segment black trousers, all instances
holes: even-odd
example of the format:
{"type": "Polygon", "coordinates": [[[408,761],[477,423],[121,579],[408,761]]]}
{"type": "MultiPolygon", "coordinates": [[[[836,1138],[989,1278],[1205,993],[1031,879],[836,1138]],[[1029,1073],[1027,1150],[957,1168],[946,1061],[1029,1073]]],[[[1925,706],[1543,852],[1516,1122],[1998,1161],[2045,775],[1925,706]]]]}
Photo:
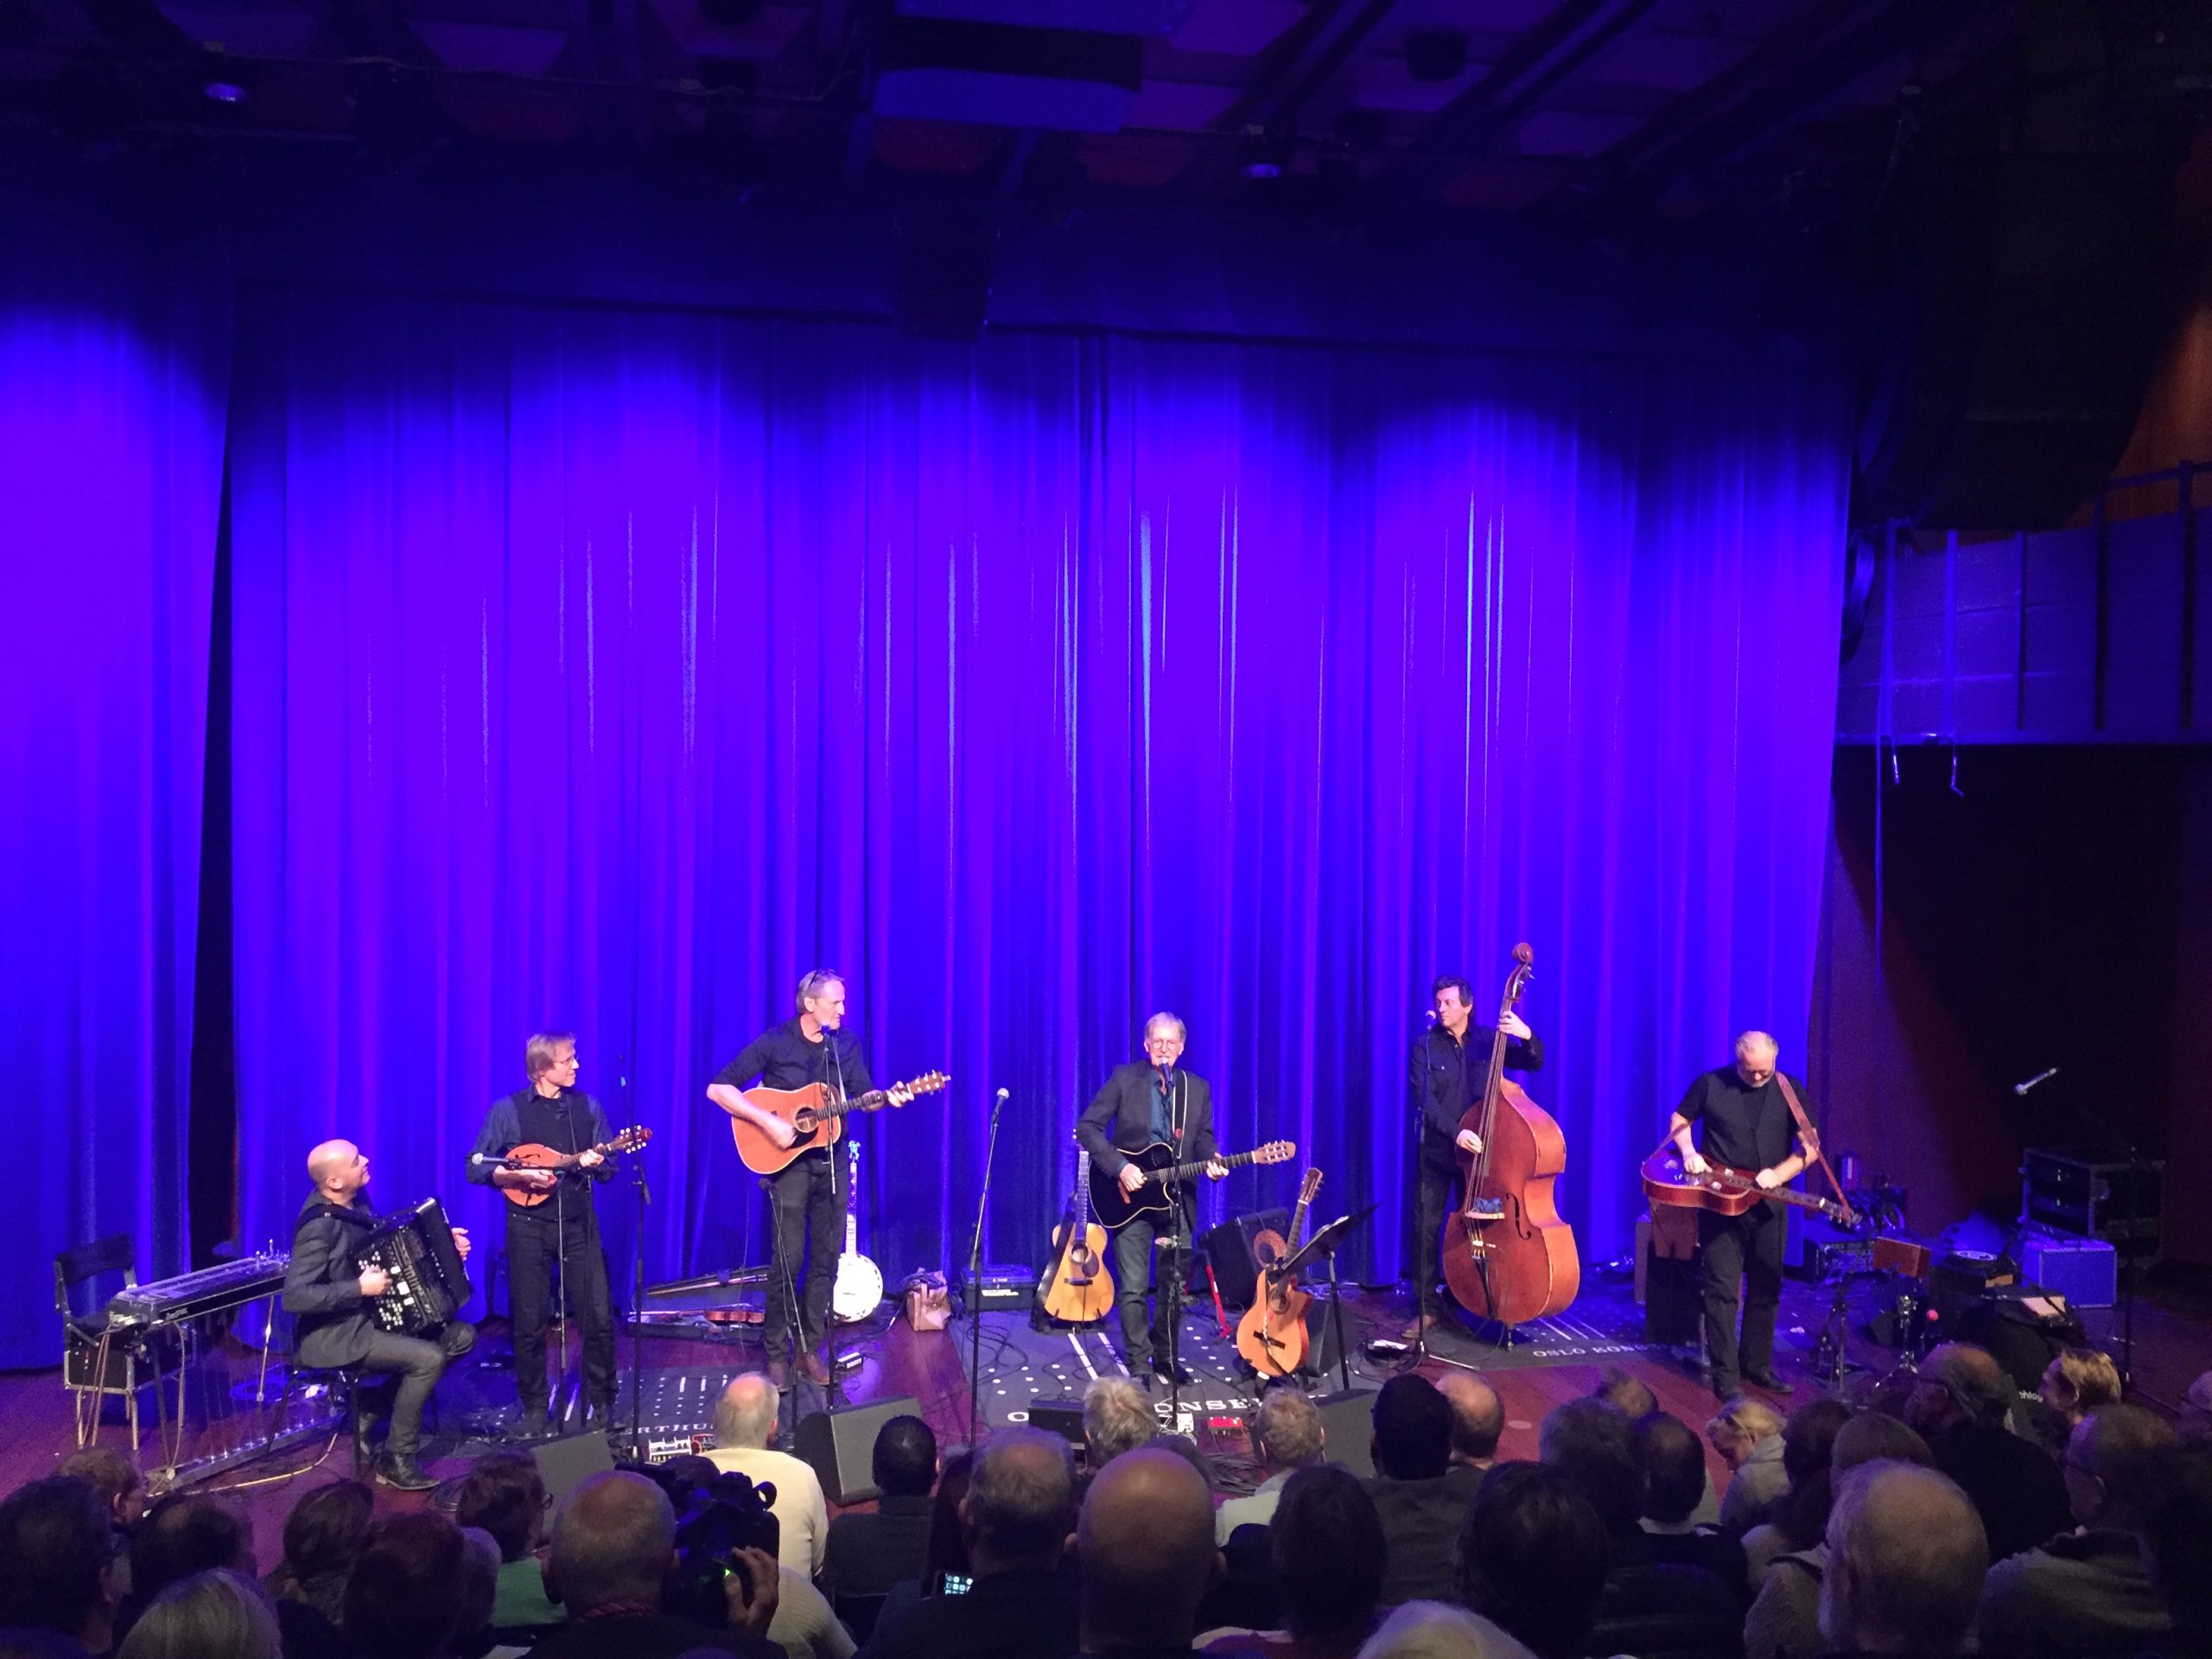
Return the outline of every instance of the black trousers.
{"type": "Polygon", "coordinates": [[[790,1358],[793,1315],[790,1292],[798,1289],[798,1344],[810,1350],[820,1342],[828,1322],[830,1299],[843,1241],[845,1211],[843,1186],[834,1161],[842,1149],[816,1147],[768,1179],[773,1255],[766,1305],[763,1341],[768,1358],[790,1358]]]}
{"type": "MultiPolygon", "coordinates": [[[[1156,1298],[1148,1320],[1145,1304],[1157,1256],[1154,1240],[1175,1236],[1175,1219],[1171,1214],[1147,1212],[1127,1222],[1113,1238],[1116,1306],[1124,1339],[1126,1363],[1132,1373],[1142,1373],[1157,1353],[1164,1359],[1169,1345],[1164,1294],[1156,1298]]],[[[1185,1237],[1196,1207],[1188,1193],[1178,1193],[1176,1201],[1182,1205],[1185,1237]]],[[[1188,1262],[1177,1262],[1174,1270],[1187,1272],[1188,1262]]],[[[1167,1286],[1167,1269],[1162,1269],[1161,1285],[1167,1286]]]]}
{"type": "Polygon", "coordinates": [[[1783,1265],[1785,1216],[1780,1203],[1769,1199],[1758,1202],[1742,1216],[1729,1217],[1707,1211],[1699,1211],[1701,1291],[1707,1351],[1715,1392],[1726,1395],[1738,1387],[1745,1372],[1764,1377],[1773,1373],[1774,1338],[1783,1265]],[[1739,1285],[1742,1292],[1740,1351],[1738,1332],[1739,1285]]]}
{"type": "Polygon", "coordinates": [[[1447,1208],[1454,1203],[1462,1181],[1457,1167],[1446,1168],[1425,1156],[1420,1160],[1415,1197],[1414,1284],[1416,1307],[1420,1313],[1433,1314],[1437,1312],[1437,1286],[1440,1274],[1440,1247],[1441,1231],[1447,1208]]]}
{"type": "Polygon", "coordinates": [[[385,1448],[388,1455],[412,1459],[418,1452],[423,1408],[449,1360],[470,1351],[476,1338],[474,1326],[454,1320],[429,1339],[379,1330],[372,1332],[362,1365],[365,1370],[385,1373],[393,1381],[367,1392],[361,1403],[361,1419],[365,1433],[370,1419],[389,1408],[390,1423],[385,1448]]]}
{"type": "Polygon", "coordinates": [[[553,1308],[553,1281],[556,1262],[561,1268],[569,1320],[582,1332],[584,1385],[589,1404],[611,1410],[617,1389],[616,1348],[604,1250],[589,1201],[565,1194],[570,1211],[563,1227],[551,1219],[552,1201],[526,1211],[512,1210],[507,1220],[506,1240],[511,1281],[511,1312],[518,1391],[525,1413],[545,1412],[550,1391],[547,1363],[547,1332],[553,1308]]]}

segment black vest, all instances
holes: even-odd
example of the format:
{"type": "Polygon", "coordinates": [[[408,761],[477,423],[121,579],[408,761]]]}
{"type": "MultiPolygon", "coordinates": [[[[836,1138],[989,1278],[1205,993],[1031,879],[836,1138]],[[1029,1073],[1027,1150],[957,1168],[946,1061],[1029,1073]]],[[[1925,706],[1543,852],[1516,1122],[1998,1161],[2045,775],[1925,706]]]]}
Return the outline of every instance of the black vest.
{"type": "MultiPolygon", "coordinates": [[[[563,1154],[581,1153],[591,1145],[591,1110],[582,1103],[588,1097],[572,1090],[559,1101],[547,1100],[533,1089],[523,1091],[515,1098],[520,1144],[539,1144],[563,1154]]],[[[564,1220],[570,1230],[585,1225],[592,1215],[592,1189],[595,1183],[588,1173],[564,1173],[560,1187],[538,1205],[506,1205],[509,1221],[550,1226],[564,1220]]]]}

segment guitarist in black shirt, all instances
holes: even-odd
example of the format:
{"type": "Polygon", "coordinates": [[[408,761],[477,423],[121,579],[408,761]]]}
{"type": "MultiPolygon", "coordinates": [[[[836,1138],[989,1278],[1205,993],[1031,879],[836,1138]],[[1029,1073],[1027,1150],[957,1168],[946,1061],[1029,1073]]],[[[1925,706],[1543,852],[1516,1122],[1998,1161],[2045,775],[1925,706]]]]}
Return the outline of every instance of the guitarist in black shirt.
{"type": "MultiPolygon", "coordinates": [[[[1203,1078],[1175,1067],[1185,1044],[1187,1028],[1178,1016],[1162,1012],[1147,1020],[1144,1033],[1147,1059],[1116,1067],[1079,1120],[1075,1135],[1099,1171],[1133,1194],[1142,1183],[1145,1171],[1128,1156],[1156,1143],[1170,1147],[1178,1162],[1206,1161],[1208,1177],[1218,1180],[1229,1172],[1220,1160],[1212,1126],[1210,1088],[1203,1078]]],[[[1145,1382],[1147,1370],[1164,1379],[1170,1376],[1166,1332],[1158,1303],[1148,1324],[1144,1306],[1156,1238],[1163,1235],[1187,1239],[1196,1199],[1187,1186],[1172,1193],[1176,1215],[1170,1219],[1141,1213],[1123,1224],[1114,1236],[1116,1294],[1125,1343],[1125,1363],[1132,1375],[1145,1382]]],[[[1186,1385],[1192,1380],[1185,1370],[1174,1380],[1186,1385]]]]}

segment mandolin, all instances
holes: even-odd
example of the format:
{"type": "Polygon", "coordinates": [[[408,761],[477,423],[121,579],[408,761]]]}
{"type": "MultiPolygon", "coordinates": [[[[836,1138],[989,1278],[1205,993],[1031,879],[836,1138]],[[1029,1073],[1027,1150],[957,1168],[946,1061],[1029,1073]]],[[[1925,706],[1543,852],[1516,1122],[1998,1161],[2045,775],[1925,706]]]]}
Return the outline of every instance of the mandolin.
{"type": "Polygon", "coordinates": [[[1228,1167],[1285,1163],[1296,1156],[1296,1146],[1289,1141],[1276,1141],[1249,1153],[1219,1156],[1215,1160],[1174,1164],[1173,1149],[1163,1142],[1154,1142],[1139,1151],[1128,1154],[1128,1160],[1145,1172],[1144,1180],[1134,1194],[1124,1192],[1117,1179],[1108,1177],[1095,1166],[1089,1173],[1092,1208],[1107,1228],[1116,1231],[1141,1214],[1172,1215],[1171,1195],[1174,1185],[1192,1179],[1216,1161],[1228,1167]]]}
{"type": "MultiPolygon", "coordinates": [[[[524,1143],[511,1149],[504,1160],[506,1166],[564,1173],[578,1167],[582,1154],[564,1153],[538,1143],[524,1143]]],[[[585,1149],[605,1156],[637,1149],[650,1141],[653,1131],[642,1126],[625,1128],[610,1141],[585,1149]]],[[[510,1203],[520,1207],[533,1207],[549,1200],[556,1189],[550,1186],[539,1190],[510,1186],[500,1188],[510,1203]]]]}
{"type": "MultiPolygon", "coordinates": [[[[1259,1282],[1252,1305],[1240,1319],[1236,1338],[1238,1352],[1262,1376],[1281,1378],[1304,1368],[1310,1348],[1306,1313],[1313,1298],[1299,1286],[1297,1272],[1270,1262],[1259,1268],[1259,1282]]],[[[1278,1261],[1295,1255],[1303,1242],[1308,1208],[1323,1179],[1320,1170],[1306,1170],[1293,1216],[1287,1254],[1278,1261]]]]}
{"type": "MultiPolygon", "coordinates": [[[[817,1083],[788,1090],[758,1088],[744,1091],[745,1100],[791,1126],[796,1136],[789,1147],[778,1147],[767,1134],[750,1121],[731,1115],[731,1128],[739,1154],[747,1167],[760,1174],[776,1174],[808,1150],[842,1138],[843,1116],[881,1109],[893,1104],[892,1089],[878,1089],[833,1107],[824,1085],[817,1083]]],[[[938,1092],[950,1082],[945,1073],[933,1071],[893,1087],[910,1096],[938,1092]]]]}
{"type": "Polygon", "coordinates": [[[1039,1306],[1049,1318],[1067,1325],[1088,1325],[1103,1319],[1113,1306],[1115,1286],[1103,1260],[1107,1240],[1106,1230],[1091,1218],[1090,1209],[1090,1152],[1079,1148],[1074,1185],[1068,1207],[1052,1236],[1051,1261],[1039,1290],[1039,1306]]]}

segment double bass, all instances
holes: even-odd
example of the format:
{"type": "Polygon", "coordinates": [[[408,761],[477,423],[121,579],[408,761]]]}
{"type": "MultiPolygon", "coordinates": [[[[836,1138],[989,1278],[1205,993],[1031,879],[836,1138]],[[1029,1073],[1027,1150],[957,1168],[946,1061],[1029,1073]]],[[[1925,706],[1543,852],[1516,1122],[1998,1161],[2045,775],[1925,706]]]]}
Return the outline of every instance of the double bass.
{"type": "Polygon", "coordinates": [[[1514,1012],[1532,971],[1533,952],[1525,942],[1514,947],[1515,965],[1506,982],[1481,1102],[1465,1113],[1459,1127],[1478,1136],[1482,1151],[1457,1154],[1465,1181],[1465,1198],[1446,1223],[1441,1263],[1447,1286],[1462,1307],[1478,1316],[1511,1327],[1561,1312],[1574,1300],[1580,1284],[1580,1258],[1570,1226],[1557,1215],[1554,1185],[1566,1164],[1565,1138],[1557,1122],[1503,1073],[1507,1038],[1502,1024],[1514,1012]]]}

